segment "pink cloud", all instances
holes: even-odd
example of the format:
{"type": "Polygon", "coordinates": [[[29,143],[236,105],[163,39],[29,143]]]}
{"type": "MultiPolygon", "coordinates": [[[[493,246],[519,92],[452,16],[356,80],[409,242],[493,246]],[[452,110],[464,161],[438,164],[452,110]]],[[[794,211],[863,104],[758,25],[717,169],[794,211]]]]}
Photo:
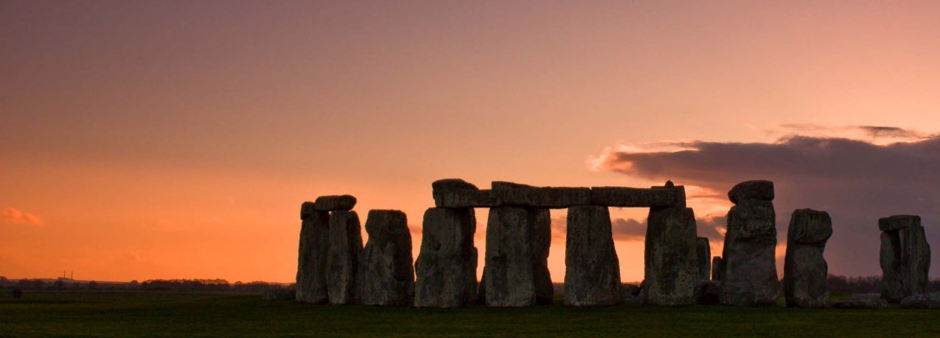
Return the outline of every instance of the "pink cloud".
{"type": "Polygon", "coordinates": [[[32,214],[24,212],[15,208],[9,207],[4,210],[3,215],[3,219],[6,221],[19,224],[23,224],[35,226],[43,228],[44,224],[41,218],[32,214]]]}

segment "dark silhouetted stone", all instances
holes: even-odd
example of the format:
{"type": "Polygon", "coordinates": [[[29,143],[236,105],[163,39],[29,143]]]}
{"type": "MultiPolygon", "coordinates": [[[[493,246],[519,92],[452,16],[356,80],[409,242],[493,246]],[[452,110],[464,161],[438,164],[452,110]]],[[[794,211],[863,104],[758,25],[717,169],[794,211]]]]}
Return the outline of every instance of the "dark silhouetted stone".
{"type": "Polygon", "coordinates": [[[362,249],[361,227],[357,213],[353,211],[345,211],[340,210],[331,212],[329,220],[329,234],[330,242],[327,260],[328,264],[327,285],[330,304],[359,304],[357,280],[359,254],[362,249]]]}
{"type": "Polygon", "coordinates": [[[576,206],[591,205],[591,193],[590,188],[550,187],[536,187],[508,182],[492,182],[492,192],[496,199],[497,205],[502,206],[516,206],[536,208],[565,208],[576,206]]]}
{"type": "Polygon", "coordinates": [[[714,281],[719,281],[722,279],[723,265],[723,261],[721,256],[714,256],[712,260],[712,274],[711,279],[714,281]]]}
{"type": "Polygon", "coordinates": [[[317,198],[313,208],[318,211],[347,211],[353,209],[357,201],[356,198],[350,195],[340,195],[336,196],[322,196],[317,198]]]}
{"type": "Polygon", "coordinates": [[[924,228],[920,224],[920,216],[898,215],[879,219],[879,229],[887,229],[881,233],[881,243],[880,262],[883,272],[883,297],[890,302],[896,303],[909,296],[926,293],[926,289],[930,263],[930,248],[925,236],[924,228]]]}
{"type": "Polygon", "coordinates": [[[581,306],[614,305],[621,301],[619,262],[612,238],[611,222],[608,208],[603,206],[580,206],[568,208],[567,221],[566,250],[566,265],[564,301],[566,305],[581,306]]]}
{"type": "Polygon", "coordinates": [[[693,210],[689,208],[651,208],[649,213],[645,249],[645,268],[644,303],[651,305],[664,305],[669,306],[690,305],[694,304],[694,287],[699,273],[696,264],[696,228],[693,210]]]}
{"type": "Polygon", "coordinates": [[[359,258],[359,271],[357,276],[359,284],[359,295],[363,305],[396,306],[402,307],[411,305],[411,297],[414,291],[414,276],[411,235],[407,225],[407,218],[403,212],[396,210],[370,210],[368,216],[365,227],[369,238],[359,258]]]}
{"type": "Polygon", "coordinates": [[[700,281],[696,285],[698,296],[696,302],[697,304],[706,305],[715,305],[719,304],[720,296],[720,282],[716,281],[700,281]]]}
{"type": "Polygon", "coordinates": [[[832,302],[833,308],[844,309],[884,309],[888,307],[888,303],[886,300],[882,299],[880,295],[872,293],[873,294],[859,294],[849,297],[836,300],[832,302]]]}
{"type": "MultiPolygon", "coordinates": [[[[776,243],[775,214],[772,202],[766,199],[770,193],[766,191],[768,184],[745,182],[736,186],[738,191],[732,190],[728,196],[738,196],[736,204],[729,211],[727,220],[728,224],[722,257],[721,303],[725,305],[742,306],[774,306],[778,297],[779,283],[775,263],[775,249],[776,243]],[[747,198],[755,195],[758,198],[747,198]]],[[[768,181],[751,181],[755,182],[770,182],[768,181]]]]}
{"type": "Polygon", "coordinates": [[[432,182],[432,193],[437,207],[460,208],[487,207],[491,207],[496,205],[496,200],[490,190],[480,190],[474,185],[460,179],[445,179],[432,182]]]}
{"type": "Polygon", "coordinates": [[[540,305],[549,305],[553,304],[554,298],[554,288],[548,267],[548,258],[550,253],[551,237],[551,221],[549,209],[529,209],[529,212],[533,214],[535,221],[533,225],[533,242],[534,246],[533,257],[533,276],[536,289],[536,302],[540,305]]]}
{"type": "Polygon", "coordinates": [[[940,292],[935,292],[927,294],[918,294],[909,296],[901,300],[900,304],[902,308],[919,308],[936,309],[940,308],[940,292]]]}
{"type": "Polygon", "coordinates": [[[711,272],[711,257],[709,241],[707,237],[696,237],[697,261],[697,265],[699,273],[698,276],[698,280],[709,280],[711,272]]]}
{"type": "Polygon", "coordinates": [[[477,281],[476,276],[478,253],[473,241],[476,225],[474,210],[470,208],[451,209],[447,208],[429,208],[424,215],[421,247],[415,266],[416,277],[414,306],[419,307],[431,307],[446,308],[470,306],[476,296],[477,281]]]}
{"type": "Polygon", "coordinates": [[[826,243],[832,234],[831,218],[828,213],[809,209],[800,209],[793,212],[789,225],[785,260],[784,277],[784,291],[788,307],[827,307],[831,305],[827,283],[828,266],[823,256],[826,243]]]}
{"type": "Polygon", "coordinates": [[[643,294],[641,286],[632,284],[622,284],[620,288],[620,294],[621,298],[620,303],[628,305],[639,305],[643,304],[643,294]]]}
{"type": "Polygon", "coordinates": [[[732,203],[737,204],[743,200],[752,199],[764,201],[772,201],[774,198],[774,187],[773,182],[765,180],[755,180],[742,182],[734,186],[728,193],[729,198],[732,203]]]}
{"type": "Polygon", "coordinates": [[[300,215],[300,219],[303,220],[310,216],[311,215],[315,212],[316,212],[314,202],[312,202],[306,201],[308,202],[303,202],[302,205],[300,215]]]}
{"type": "Polygon", "coordinates": [[[534,266],[536,246],[534,242],[536,215],[528,209],[519,207],[495,207],[490,209],[486,232],[486,279],[484,280],[487,306],[496,307],[518,307],[536,305],[536,290],[534,266]]]}
{"type": "Polygon", "coordinates": [[[618,207],[668,207],[677,206],[677,200],[676,189],[653,189],[618,187],[592,187],[590,191],[592,205],[618,207]]]}
{"type": "Polygon", "coordinates": [[[316,304],[327,303],[329,299],[327,288],[328,264],[328,256],[330,244],[329,224],[330,218],[329,213],[324,211],[314,211],[310,209],[313,203],[307,202],[302,205],[302,216],[307,216],[303,219],[300,234],[298,268],[296,276],[296,300],[303,302],[316,304]]]}

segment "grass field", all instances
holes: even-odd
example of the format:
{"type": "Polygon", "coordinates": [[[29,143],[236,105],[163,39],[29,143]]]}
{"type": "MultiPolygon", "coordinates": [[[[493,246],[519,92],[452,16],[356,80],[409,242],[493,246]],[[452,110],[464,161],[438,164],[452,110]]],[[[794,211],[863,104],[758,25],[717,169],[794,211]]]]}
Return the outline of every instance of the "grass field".
{"type": "Polygon", "coordinates": [[[257,295],[227,293],[82,291],[33,291],[16,301],[7,292],[0,296],[0,337],[307,337],[312,336],[335,337],[510,336],[570,336],[671,337],[676,336],[759,337],[940,337],[940,310],[913,310],[894,308],[883,310],[816,310],[777,308],[752,309],[711,306],[672,308],[629,306],[594,308],[571,308],[558,305],[515,309],[501,309],[478,307],[448,310],[351,306],[312,306],[289,301],[264,301],[257,295]]]}

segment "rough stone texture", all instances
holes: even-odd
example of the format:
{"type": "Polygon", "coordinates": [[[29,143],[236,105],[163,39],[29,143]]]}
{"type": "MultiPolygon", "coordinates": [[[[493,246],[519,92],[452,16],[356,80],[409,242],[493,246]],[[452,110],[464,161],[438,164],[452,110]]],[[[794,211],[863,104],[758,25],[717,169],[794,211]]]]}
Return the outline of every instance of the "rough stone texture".
{"type": "Polygon", "coordinates": [[[533,242],[534,246],[533,257],[533,275],[536,291],[536,303],[540,305],[549,305],[553,304],[554,298],[554,286],[552,282],[548,265],[548,258],[550,253],[551,237],[551,219],[549,209],[528,209],[532,213],[535,221],[533,225],[533,242]]]}
{"type": "Polygon", "coordinates": [[[317,198],[313,208],[318,211],[347,211],[353,209],[357,201],[355,197],[350,195],[339,195],[335,196],[322,196],[317,198]]]}
{"type": "Polygon", "coordinates": [[[709,280],[711,272],[711,257],[709,241],[707,237],[696,237],[696,252],[698,272],[699,272],[697,280],[709,280]]]}
{"type": "Polygon", "coordinates": [[[302,205],[302,216],[307,216],[303,219],[300,233],[298,267],[296,278],[296,297],[298,301],[317,304],[325,303],[330,300],[327,292],[328,256],[330,245],[329,225],[330,219],[329,213],[310,210],[314,203],[307,202],[302,205]]]}
{"type": "Polygon", "coordinates": [[[525,208],[517,207],[495,207],[490,209],[486,232],[486,265],[485,294],[487,306],[496,307],[518,307],[536,305],[536,289],[534,265],[536,246],[533,240],[535,233],[536,214],[525,208]]]}
{"type": "Polygon", "coordinates": [[[677,205],[676,189],[650,189],[638,188],[616,187],[592,187],[590,190],[590,201],[592,205],[602,206],[623,207],[671,207],[677,205]]]}
{"type": "Polygon", "coordinates": [[[355,211],[340,211],[332,211],[329,220],[329,238],[330,242],[327,259],[328,264],[327,287],[330,304],[359,304],[357,285],[357,279],[359,256],[362,247],[361,228],[358,216],[355,211]]]}
{"type": "Polygon", "coordinates": [[[773,182],[765,180],[755,180],[742,182],[734,186],[728,193],[729,198],[732,203],[737,204],[741,201],[748,199],[752,199],[766,201],[772,201],[774,198],[774,187],[773,182]]]}
{"type": "Polygon", "coordinates": [[[416,278],[414,305],[418,307],[433,307],[446,308],[470,306],[476,296],[477,281],[476,276],[478,253],[473,241],[476,225],[474,210],[470,208],[455,209],[445,208],[430,208],[424,213],[422,239],[420,252],[415,265],[416,278]]]}
{"type": "Polygon", "coordinates": [[[934,293],[912,295],[901,300],[900,304],[902,308],[923,308],[936,309],[940,308],[940,292],[932,292],[934,293]]]}
{"type": "Polygon", "coordinates": [[[580,306],[614,305],[621,301],[621,292],[619,262],[612,237],[611,222],[608,207],[600,206],[579,206],[568,209],[567,217],[565,290],[564,297],[565,305],[580,306]]]}
{"type": "Polygon", "coordinates": [[[883,309],[888,307],[888,302],[878,294],[873,293],[871,294],[859,294],[846,298],[833,301],[832,304],[834,308],[843,309],[883,309]]]}
{"type": "Polygon", "coordinates": [[[827,282],[828,266],[823,256],[826,243],[832,234],[831,218],[827,212],[808,209],[800,209],[793,212],[788,230],[784,272],[784,291],[788,307],[827,307],[831,305],[827,282]]]}
{"type": "Polygon", "coordinates": [[[721,281],[722,277],[723,269],[723,261],[721,256],[714,256],[712,260],[712,272],[711,279],[714,281],[721,281]]]}
{"type": "Polygon", "coordinates": [[[896,231],[909,228],[915,225],[920,226],[920,217],[915,215],[895,215],[888,217],[880,218],[878,222],[879,230],[884,231],[896,231]]]}
{"type": "Polygon", "coordinates": [[[491,190],[480,190],[474,185],[460,179],[445,179],[432,182],[432,193],[436,207],[461,208],[486,207],[491,207],[496,205],[496,200],[491,190]]]}
{"type": "Polygon", "coordinates": [[[925,236],[924,229],[920,224],[920,216],[899,215],[879,219],[879,228],[888,230],[881,233],[881,241],[880,263],[883,271],[883,280],[884,288],[883,297],[890,302],[898,302],[909,296],[925,293],[930,263],[930,249],[925,236]]]}
{"type": "Polygon", "coordinates": [[[517,206],[537,208],[565,208],[576,206],[591,205],[591,188],[554,187],[535,187],[516,183],[495,181],[497,182],[492,182],[492,192],[496,199],[497,205],[502,206],[517,206]]]}
{"type": "Polygon", "coordinates": [[[370,210],[365,226],[369,238],[360,255],[358,276],[360,298],[363,305],[396,306],[409,306],[414,292],[414,276],[411,235],[407,225],[407,218],[403,212],[396,210],[370,210]]]}
{"type": "Polygon", "coordinates": [[[620,294],[621,298],[620,303],[628,305],[639,305],[643,304],[643,295],[641,287],[639,285],[629,284],[622,284],[620,287],[620,294]]]}
{"type": "Polygon", "coordinates": [[[731,208],[728,214],[728,223],[723,252],[721,288],[720,302],[725,305],[742,306],[775,306],[778,294],[778,280],[775,262],[775,249],[776,243],[775,214],[772,202],[764,199],[774,195],[766,189],[772,189],[772,184],[762,183],[767,181],[752,181],[739,184],[728,194],[735,197],[736,205],[731,208]],[[744,197],[755,196],[763,199],[745,198],[744,197]]]}
{"type": "Polygon", "coordinates": [[[650,208],[645,246],[645,282],[644,288],[644,304],[673,306],[684,305],[692,305],[694,301],[694,287],[699,273],[696,264],[696,228],[693,210],[689,208],[650,208]]]}

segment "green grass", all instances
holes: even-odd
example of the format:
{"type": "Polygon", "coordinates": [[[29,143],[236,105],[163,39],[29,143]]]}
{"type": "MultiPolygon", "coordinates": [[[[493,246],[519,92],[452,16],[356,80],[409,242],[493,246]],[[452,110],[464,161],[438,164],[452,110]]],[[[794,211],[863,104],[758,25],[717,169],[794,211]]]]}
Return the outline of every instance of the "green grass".
{"type": "Polygon", "coordinates": [[[940,310],[913,310],[894,308],[883,310],[788,309],[783,307],[756,309],[713,306],[674,308],[627,306],[596,308],[571,308],[558,305],[511,309],[477,307],[445,310],[441,309],[383,308],[359,306],[312,306],[289,301],[262,301],[260,296],[230,293],[77,291],[31,291],[18,301],[5,292],[0,297],[0,337],[307,337],[314,336],[335,337],[512,336],[569,336],[668,337],[672,336],[771,337],[935,337],[940,336],[940,310]]]}

